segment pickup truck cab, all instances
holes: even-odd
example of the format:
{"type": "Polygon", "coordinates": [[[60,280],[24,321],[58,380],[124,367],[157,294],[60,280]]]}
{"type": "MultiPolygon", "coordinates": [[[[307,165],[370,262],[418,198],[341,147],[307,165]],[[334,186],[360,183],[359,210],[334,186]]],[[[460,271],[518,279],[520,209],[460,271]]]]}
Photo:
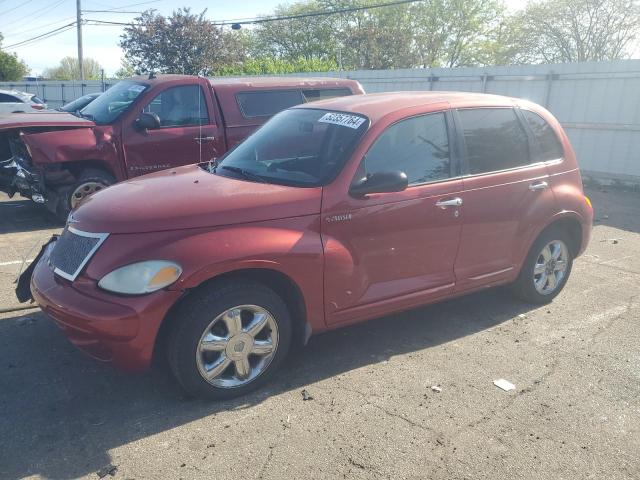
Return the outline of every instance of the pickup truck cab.
{"type": "MultiPolygon", "coordinates": [[[[561,292],[570,275],[573,259],[584,251],[590,238],[593,210],[584,194],[575,155],[559,123],[544,108],[524,100],[470,93],[410,92],[343,97],[292,108],[280,113],[217,163],[175,168],[116,185],[89,197],[71,216],[62,236],[45,247],[31,277],[31,292],[37,304],[61,326],[71,341],[90,355],[129,371],[148,368],[154,355],[166,354],[176,378],[190,393],[224,399],[247,392],[268,380],[283,360],[292,342],[303,342],[313,334],[498,285],[510,284],[517,295],[532,303],[548,303],[561,292]]],[[[20,281],[28,286],[29,272],[20,281]]]]}
{"type": "Polygon", "coordinates": [[[147,173],[220,157],[281,110],[302,103],[334,97],[365,93],[357,81],[345,79],[277,77],[227,78],[209,78],[181,75],[151,75],[136,77],[119,82],[89,104],[76,115],[60,112],[41,114],[17,114],[0,119],[0,189],[12,195],[16,192],[39,203],[43,203],[62,220],[87,196],[109,185],[147,173]]]}

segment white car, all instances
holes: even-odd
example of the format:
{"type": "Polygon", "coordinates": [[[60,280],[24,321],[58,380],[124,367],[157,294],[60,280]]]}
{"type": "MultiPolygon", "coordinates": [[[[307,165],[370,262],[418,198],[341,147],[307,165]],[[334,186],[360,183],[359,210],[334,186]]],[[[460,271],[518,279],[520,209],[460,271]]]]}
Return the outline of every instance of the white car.
{"type": "Polygon", "coordinates": [[[47,104],[33,93],[22,92],[13,90],[0,90],[0,114],[22,112],[30,112],[43,110],[47,108],[47,104]]]}

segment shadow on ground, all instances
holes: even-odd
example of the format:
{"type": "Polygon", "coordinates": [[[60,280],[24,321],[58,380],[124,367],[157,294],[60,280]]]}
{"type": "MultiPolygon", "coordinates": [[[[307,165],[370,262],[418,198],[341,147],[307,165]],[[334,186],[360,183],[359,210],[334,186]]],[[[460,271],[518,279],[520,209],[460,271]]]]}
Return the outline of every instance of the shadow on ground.
{"type": "Polygon", "coordinates": [[[22,200],[15,198],[7,201],[5,196],[0,203],[0,234],[8,233],[25,232],[61,227],[62,225],[55,217],[42,206],[35,203],[29,200],[22,200]]]}
{"type": "Polygon", "coordinates": [[[9,480],[37,474],[54,479],[68,479],[95,472],[111,462],[109,450],[128,443],[222,411],[250,408],[271,396],[297,389],[341,373],[386,360],[390,357],[433,347],[477,332],[509,320],[531,307],[517,302],[505,290],[498,289],[372,321],[367,323],[314,337],[306,348],[295,354],[272,383],[260,391],[237,400],[215,403],[185,398],[168,375],[158,371],[142,376],[127,376],[88,359],[68,344],[56,327],[39,312],[0,320],[0,407],[3,419],[0,428],[0,477],[9,480]]]}

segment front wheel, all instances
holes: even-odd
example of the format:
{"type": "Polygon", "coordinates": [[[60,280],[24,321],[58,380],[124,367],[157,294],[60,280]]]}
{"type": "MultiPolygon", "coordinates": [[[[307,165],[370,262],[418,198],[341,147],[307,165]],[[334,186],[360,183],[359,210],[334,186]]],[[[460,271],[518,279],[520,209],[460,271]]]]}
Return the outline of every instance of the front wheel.
{"type": "Polygon", "coordinates": [[[287,306],[277,294],[261,284],[237,282],[226,285],[215,284],[196,292],[174,312],[173,327],[168,339],[167,349],[169,364],[176,378],[186,391],[192,395],[214,399],[226,399],[240,396],[261,386],[274,374],[286,356],[291,342],[291,322],[287,306]]]}
{"type": "Polygon", "coordinates": [[[513,292],[520,298],[531,303],[540,304],[548,303],[559,294],[565,285],[571,272],[573,260],[573,254],[570,247],[571,239],[565,231],[555,228],[551,228],[540,235],[531,248],[523,265],[519,277],[513,285],[513,292]]]}
{"type": "Polygon", "coordinates": [[[71,211],[81,204],[88,196],[109,186],[115,182],[115,178],[109,173],[103,170],[92,168],[87,168],[79,174],[75,183],[59,190],[59,199],[56,211],[56,216],[62,221],[66,221],[69,213],[71,211]]]}

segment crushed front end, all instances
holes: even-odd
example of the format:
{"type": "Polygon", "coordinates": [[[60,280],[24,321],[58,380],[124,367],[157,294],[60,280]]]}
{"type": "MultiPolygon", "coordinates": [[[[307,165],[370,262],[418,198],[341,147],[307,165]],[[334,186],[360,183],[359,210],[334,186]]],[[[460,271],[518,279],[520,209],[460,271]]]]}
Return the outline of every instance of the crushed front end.
{"type": "Polygon", "coordinates": [[[31,199],[37,203],[45,203],[45,197],[44,174],[42,170],[34,168],[31,156],[26,145],[21,138],[22,133],[18,130],[11,130],[0,133],[0,191],[4,191],[12,198],[17,192],[22,196],[31,199]]]}

